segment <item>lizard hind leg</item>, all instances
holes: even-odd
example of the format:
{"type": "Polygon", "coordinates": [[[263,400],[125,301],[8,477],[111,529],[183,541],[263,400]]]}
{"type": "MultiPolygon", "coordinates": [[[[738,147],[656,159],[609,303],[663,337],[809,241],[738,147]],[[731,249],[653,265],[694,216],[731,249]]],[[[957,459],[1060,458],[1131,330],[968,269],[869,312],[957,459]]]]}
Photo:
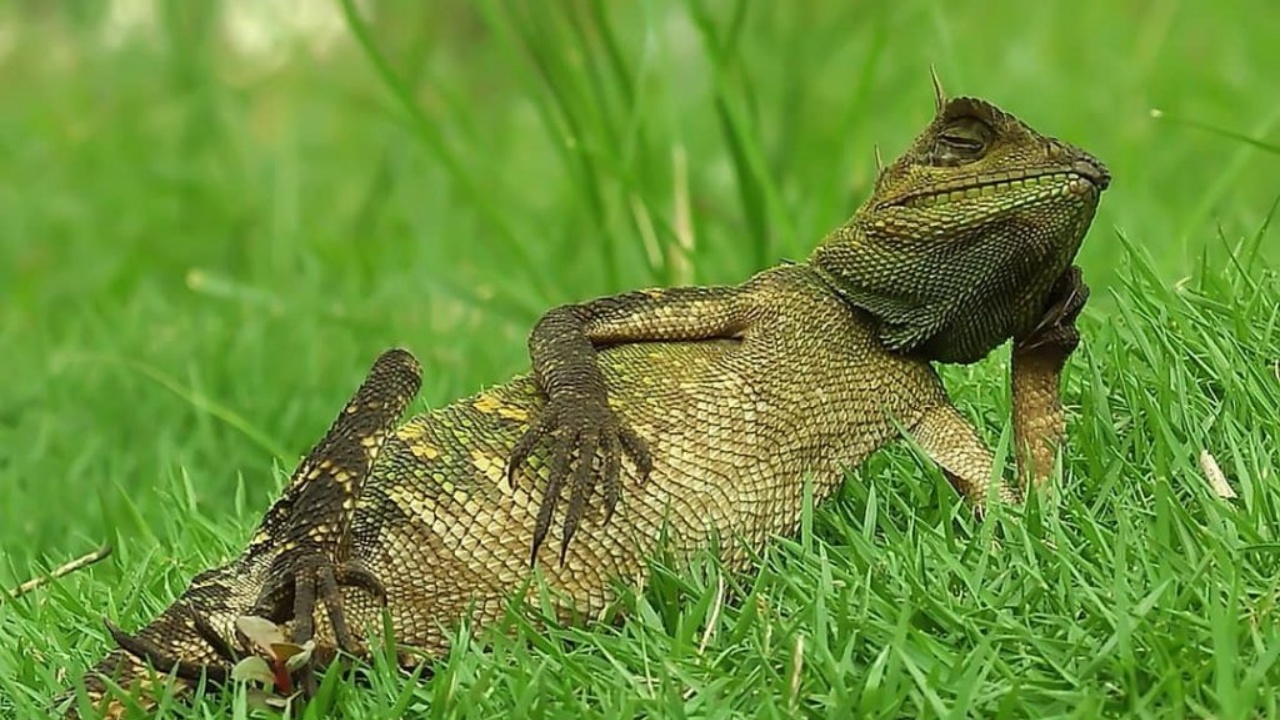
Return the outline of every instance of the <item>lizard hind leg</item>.
{"type": "MultiPolygon", "coordinates": [[[[118,647],[87,671],[79,683],[89,703],[101,711],[97,716],[116,717],[125,700],[116,695],[118,689],[133,696],[143,707],[153,707],[160,696],[154,681],[155,674],[170,674],[173,680],[162,690],[174,697],[183,696],[204,682],[211,686],[224,685],[240,655],[217,627],[229,625],[236,608],[242,608],[251,596],[240,596],[237,582],[239,566],[229,565],[207,571],[196,577],[182,596],[146,625],[133,632],[126,632],[104,617],[103,621],[118,647]]],[[[55,700],[55,705],[65,705],[78,691],[74,687],[55,700]]],[[[76,717],[75,710],[70,708],[68,717],[76,717]]]]}
{"type": "Polygon", "coordinates": [[[175,676],[193,682],[199,681],[202,676],[213,684],[224,684],[229,676],[227,667],[239,660],[239,655],[217,632],[203,615],[190,603],[174,604],[182,608],[188,615],[196,635],[210,646],[220,659],[226,661],[227,665],[193,662],[185,659],[172,649],[164,647],[159,643],[140,634],[129,634],[106,618],[102,620],[109,633],[120,648],[158,670],[172,669],[175,676]]]}
{"type": "Polygon", "coordinates": [[[378,579],[367,570],[347,560],[349,538],[347,533],[357,500],[377,458],[421,384],[421,368],[409,352],[392,349],[379,356],[362,385],[344,407],[324,437],[299,464],[281,500],[272,507],[259,532],[264,550],[274,555],[250,613],[283,623],[293,621],[292,640],[300,645],[315,636],[315,607],[323,604],[337,645],[346,652],[358,652],[359,646],[349,629],[342,610],[341,586],[358,586],[384,601],[386,593],[378,579]]]}

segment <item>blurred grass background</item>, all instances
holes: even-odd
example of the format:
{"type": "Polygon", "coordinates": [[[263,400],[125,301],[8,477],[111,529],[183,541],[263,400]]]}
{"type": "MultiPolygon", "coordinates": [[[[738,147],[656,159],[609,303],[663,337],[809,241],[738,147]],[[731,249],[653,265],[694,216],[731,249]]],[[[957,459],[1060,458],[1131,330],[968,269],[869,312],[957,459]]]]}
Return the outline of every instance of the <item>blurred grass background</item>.
{"type": "MultiPolygon", "coordinates": [[[[1153,287],[1192,285],[1239,264],[1255,267],[1280,260],[1275,239],[1248,244],[1280,196],[1280,96],[1273,92],[1280,48],[1268,24],[1272,3],[1148,0],[1023,3],[859,2],[568,1],[559,3],[380,0],[360,3],[355,33],[342,4],[308,0],[114,0],[55,3],[13,0],[0,5],[0,233],[0,587],[106,541],[118,545],[117,559],[95,570],[101,581],[140,561],[171,569],[172,590],[201,566],[192,542],[248,532],[296,458],[320,434],[377,351],[396,343],[413,349],[427,369],[422,402],[434,406],[525,369],[526,329],[551,305],[653,284],[735,282],[784,258],[800,259],[868,193],[876,144],[893,157],[931,116],[930,63],[951,93],[988,98],[1040,129],[1081,145],[1108,163],[1115,177],[1079,260],[1096,295],[1086,318],[1106,326],[1134,288],[1121,234],[1150,257],[1153,287]]],[[[950,370],[968,394],[967,380],[994,369],[950,370]]]]}

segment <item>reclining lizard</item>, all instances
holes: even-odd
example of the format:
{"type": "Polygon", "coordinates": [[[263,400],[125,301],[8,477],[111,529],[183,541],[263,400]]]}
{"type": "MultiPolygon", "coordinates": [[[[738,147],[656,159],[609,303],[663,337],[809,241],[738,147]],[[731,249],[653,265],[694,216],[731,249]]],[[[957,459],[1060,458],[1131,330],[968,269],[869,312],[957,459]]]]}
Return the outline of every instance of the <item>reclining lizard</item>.
{"type": "Polygon", "coordinates": [[[533,373],[401,422],[418,388],[421,368],[403,349],[384,352],[329,431],[302,462],[239,559],[196,576],[178,601],[134,635],[108,625],[119,645],[84,678],[87,696],[111,715],[124,711],[103,678],[126,687],[146,683],[152,670],[173,675],[180,690],[201,678],[225,682],[245,640],[234,629],[239,616],[259,616],[279,625],[298,645],[312,639],[320,665],[340,651],[367,653],[363,632],[388,620],[398,642],[429,656],[445,651],[451,629],[465,618],[480,627],[501,618],[513,596],[545,583],[563,619],[594,616],[610,602],[616,583],[641,583],[657,550],[679,557],[716,548],[726,567],[740,570],[770,537],[796,529],[807,485],[816,503],[833,494],[848,470],[906,432],[978,509],[995,498],[1017,502],[1023,491],[992,477],[993,457],[972,426],[952,405],[930,362],[973,363],[1012,338],[1013,425],[1021,486],[1040,484],[1051,472],[1065,423],[1059,399],[1060,372],[1080,338],[1073,324],[1088,295],[1073,260],[1110,178],[1104,165],[1077,147],[1040,134],[987,102],[970,98],[946,99],[937,87],[936,116],[896,162],[881,168],[871,197],[804,262],[766,269],[740,285],[642,290],[551,310],[529,337],[533,373]],[[559,544],[543,547],[550,527],[561,525],[559,544]]]}

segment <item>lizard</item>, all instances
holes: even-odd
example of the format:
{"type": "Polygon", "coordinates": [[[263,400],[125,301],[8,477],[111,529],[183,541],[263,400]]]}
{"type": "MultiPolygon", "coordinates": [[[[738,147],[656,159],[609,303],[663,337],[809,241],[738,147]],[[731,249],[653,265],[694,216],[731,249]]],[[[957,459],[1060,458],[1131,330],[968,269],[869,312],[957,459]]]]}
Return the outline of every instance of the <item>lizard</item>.
{"type": "Polygon", "coordinates": [[[1074,259],[1111,177],[1103,163],[1079,147],[1045,135],[984,99],[946,96],[935,78],[935,115],[895,162],[878,165],[871,194],[849,219],[828,234],[805,261],[765,268],[739,285],[645,289],[554,308],[535,324],[529,338],[531,372],[447,405],[403,419],[420,386],[422,367],[405,349],[385,351],[319,443],[304,458],[238,558],[196,575],[175,602],[134,634],[106,623],[118,646],[89,671],[61,707],[72,717],[85,707],[116,718],[134,702],[152,703],[159,682],[180,693],[203,681],[225,683],[236,660],[253,651],[235,623],[244,616],[266,618],[294,643],[314,645],[313,667],[341,654],[368,655],[368,628],[393,627],[402,663],[416,665],[447,650],[452,628],[465,621],[480,629],[500,619],[512,603],[547,589],[559,621],[593,617],[608,606],[619,583],[640,584],[659,550],[673,558],[714,551],[729,570],[743,570],[771,537],[796,530],[806,495],[821,503],[873,452],[906,436],[931,459],[978,512],[992,502],[1017,502],[1050,479],[1066,434],[1060,375],[1081,339],[1075,323],[1089,293],[1074,259]],[[1008,341],[1016,481],[994,476],[992,452],[946,394],[934,364],[977,362],[1008,341]],[[141,696],[126,702],[117,689],[130,687],[141,696]],[[558,521],[560,543],[544,545],[558,521]]]}

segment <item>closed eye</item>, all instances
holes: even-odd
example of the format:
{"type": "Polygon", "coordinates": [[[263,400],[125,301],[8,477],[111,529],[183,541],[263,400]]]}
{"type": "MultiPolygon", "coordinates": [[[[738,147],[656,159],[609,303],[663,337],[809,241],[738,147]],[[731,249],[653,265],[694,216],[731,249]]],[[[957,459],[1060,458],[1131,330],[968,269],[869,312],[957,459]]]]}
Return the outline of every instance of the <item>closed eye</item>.
{"type": "Polygon", "coordinates": [[[953,166],[965,164],[979,159],[985,155],[995,134],[992,128],[980,119],[966,116],[955,119],[939,130],[934,139],[930,154],[932,164],[940,166],[953,166]]]}
{"type": "Polygon", "coordinates": [[[939,142],[950,146],[957,151],[975,154],[979,153],[983,150],[984,144],[981,140],[975,138],[960,136],[962,135],[944,133],[938,137],[939,142]]]}

